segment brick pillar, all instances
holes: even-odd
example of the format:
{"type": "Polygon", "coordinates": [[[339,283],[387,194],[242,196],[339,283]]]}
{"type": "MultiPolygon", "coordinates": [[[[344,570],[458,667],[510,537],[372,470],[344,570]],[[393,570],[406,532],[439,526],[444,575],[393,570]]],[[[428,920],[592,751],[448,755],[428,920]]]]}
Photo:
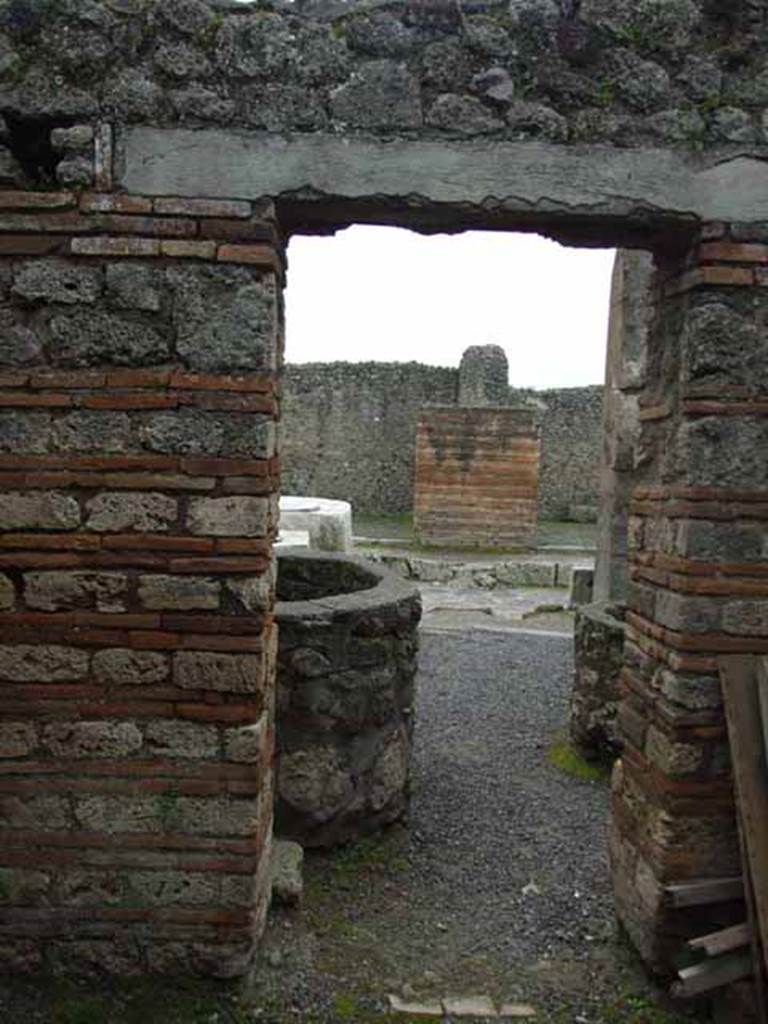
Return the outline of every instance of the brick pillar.
{"type": "Polygon", "coordinates": [[[271,559],[278,487],[276,378],[281,344],[282,251],[269,208],[240,203],[87,194],[5,193],[0,199],[15,230],[0,237],[0,898],[0,948],[5,969],[138,974],[148,971],[237,975],[246,969],[265,920],[271,830],[272,688],[275,640],[271,559]]]}
{"type": "Polygon", "coordinates": [[[762,290],[768,246],[759,244],[726,238],[723,226],[711,226],[710,239],[697,246],[686,262],[656,277],[657,315],[650,342],[647,389],[641,404],[642,444],[655,453],[656,483],[635,489],[631,508],[629,606],[620,716],[625,748],[614,778],[614,811],[611,840],[614,878],[619,916],[644,958],[656,969],[667,970],[686,936],[727,918],[729,907],[673,912],[663,890],[669,882],[740,873],[740,866],[717,659],[724,652],[768,652],[768,570],[766,542],[768,511],[768,348],[766,344],[767,294],[762,290]]]}

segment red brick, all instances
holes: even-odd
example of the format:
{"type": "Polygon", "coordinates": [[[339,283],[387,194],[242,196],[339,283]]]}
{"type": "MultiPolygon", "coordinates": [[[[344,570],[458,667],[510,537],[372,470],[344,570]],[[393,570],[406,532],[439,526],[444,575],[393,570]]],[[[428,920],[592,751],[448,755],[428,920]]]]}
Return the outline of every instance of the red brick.
{"type": "Polygon", "coordinates": [[[121,369],[107,372],[107,384],[111,387],[129,388],[164,387],[168,385],[173,371],[165,369],[121,369]]]}
{"type": "Polygon", "coordinates": [[[0,209],[24,209],[33,210],[71,207],[76,205],[77,200],[75,194],[69,191],[55,192],[31,192],[15,190],[2,190],[0,194],[0,209]]]}
{"type": "Polygon", "coordinates": [[[74,551],[95,550],[100,547],[101,541],[100,535],[69,533],[39,533],[30,531],[25,533],[21,532],[0,534],[0,549],[21,550],[31,548],[35,550],[74,551]]]}
{"type": "Polygon", "coordinates": [[[157,214],[197,217],[250,218],[252,210],[250,202],[237,200],[192,199],[172,197],[154,199],[154,209],[157,214]]]}
{"type": "Polygon", "coordinates": [[[35,235],[1,234],[0,239],[0,255],[41,256],[56,252],[62,245],[61,239],[47,235],[35,235]]]}
{"type": "Polygon", "coordinates": [[[207,374],[176,371],[170,375],[170,386],[179,389],[270,393],[274,388],[275,383],[273,378],[263,375],[254,375],[240,376],[207,374]]]}
{"type": "Polygon", "coordinates": [[[97,215],[95,219],[99,228],[119,235],[126,234],[146,235],[152,237],[181,238],[191,238],[197,234],[197,224],[194,220],[178,218],[168,218],[148,216],[97,215]]]}
{"type": "Polygon", "coordinates": [[[185,650],[198,650],[202,651],[225,652],[229,651],[259,653],[263,652],[263,642],[260,636],[234,636],[210,634],[186,634],[180,637],[180,647],[185,650]]]}
{"type": "Polygon", "coordinates": [[[136,214],[150,214],[152,210],[152,200],[141,196],[124,195],[105,193],[85,193],[80,196],[80,207],[84,212],[103,213],[136,214]]]}
{"type": "Polygon", "coordinates": [[[213,476],[224,475],[242,475],[264,477],[270,472],[270,459],[254,460],[226,458],[186,457],[181,460],[181,471],[195,475],[213,476]]]}
{"type": "Polygon", "coordinates": [[[750,286],[754,284],[754,274],[751,269],[735,267],[704,266],[700,268],[701,281],[704,285],[723,286],[750,286]]]}
{"type": "Polygon", "coordinates": [[[228,573],[237,574],[241,573],[260,574],[267,570],[270,561],[266,556],[261,558],[249,557],[230,558],[218,556],[211,558],[175,558],[170,560],[169,565],[170,572],[191,573],[228,573]]]}
{"type": "Polygon", "coordinates": [[[0,456],[0,470],[27,468],[31,470],[37,470],[55,467],[65,470],[177,470],[179,466],[179,459],[173,456],[151,455],[68,456],[63,454],[59,455],[4,455],[0,456]]]}
{"type": "Polygon", "coordinates": [[[25,392],[19,392],[1,391],[0,396],[0,407],[68,407],[74,405],[72,396],[65,394],[44,394],[25,392]]]}
{"type": "Polygon", "coordinates": [[[220,485],[222,494],[242,494],[262,496],[268,495],[279,490],[279,484],[270,478],[248,477],[235,477],[223,477],[220,485]]]}
{"type": "Polygon", "coordinates": [[[71,251],[73,255],[94,256],[145,257],[155,257],[160,255],[159,243],[156,239],[135,237],[94,236],[92,237],[74,238],[71,242],[71,251]]]}
{"type": "Polygon", "coordinates": [[[265,245],[246,245],[228,244],[220,246],[217,252],[217,261],[222,262],[231,262],[252,265],[278,273],[282,270],[281,261],[271,246],[265,245]]]}
{"type": "Polygon", "coordinates": [[[259,719],[262,710],[258,703],[254,702],[247,705],[222,705],[214,706],[191,703],[177,703],[174,707],[175,713],[179,718],[198,721],[223,723],[228,724],[255,724],[259,719]]]}
{"type": "Polygon", "coordinates": [[[200,234],[202,238],[231,242],[256,242],[279,246],[280,242],[279,235],[274,225],[265,221],[228,219],[202,219],[199,226],[200,234]]]}
{"type": "Polygon", "coordinates": [[[271,544],[269,540],[264,538],[217,538],[215,542],[216,551],[228,554],[245,554],[269,556],[271,551],[271,544]]]}
{"type": "Polygon", "coordinates": [[[174,408],[178,406],[179,400],[174,396],[166,393],[142,394],[125,394],[107,393],[102,395],[90,396],[84,398],[81,403],[85,408],[100,409],[128,410],[137,409],[157,409],[174,408]]]}
{"type": "Polygon", "coordinates": [[[205,615],[178,614],[162,614],[162,629],[182,633],[190,632],[195,633],[234,635],[241,635],[246,634],[251,640],[254,633],[260,633],[264,623],[264,616],[223,616],[215,614],[206,616],[205,615]]]}
{"type": "Polygon", "coordinates": [[[138,549],[175,552],[184,551],[203,554],[214,550],[214,541],[210,538],[203,538],[154,534],[115,534],[102,536],[102,544],[105,549],[123,549],[127,550],[138,549]]]}
{"type": "Polygon", "coordinates": [[[768,246],[759,244],[747,243],[739,243],[723,241],[716,241],[702,244],[699,249],[700,260],[713,261],[759,263],[768,263],[768,246]]]}
{"type": "Polygon", "coordinates": [[[29,373],[22,371],[0,371],[0,388],[15,388],[27,385],[29,378],[29,373]]]}
{"type": "Polygon", "coordinates": [[[161,245],[161,254],[170,258],[216,260],[216,242],[212,241],[180,240],[162,240],[161,245]]]}
{"type": "Polygon", "coordinates": [[[255,413],[266,414],[274,417],[276,409],[275,400],[268,396],[260,394],[215,394],[207,392],[178,391],[175,398],[179,404],[191,406],[209,410],[222,410],[249,413],[255,413]]]}
{"type": "Polygon", "coordinates": [[[129,634],[129,641],[126,646],[138,649],[155,650],[174,650],[179,648],[181,637],[177,634],[158,631],[135,631],[129,634]]]}
{"type": "Polygon", "coordinates": [[[32,371],[30,378],[30,387],[35,388],[70,388],[75,389],[98,388],[103,387],[106,382],[106,376],[105,372],[84,370],[78,371],[46,371],[32,371]]]}

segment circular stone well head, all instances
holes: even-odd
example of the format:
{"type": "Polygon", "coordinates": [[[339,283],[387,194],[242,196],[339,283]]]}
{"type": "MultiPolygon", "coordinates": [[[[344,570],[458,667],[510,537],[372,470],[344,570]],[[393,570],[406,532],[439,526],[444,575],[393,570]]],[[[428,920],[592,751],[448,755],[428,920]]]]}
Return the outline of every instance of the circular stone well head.
{"type": "Polygon", "coordinates": [[[305,549],[284,549],[278,552],[277,603],[275,613],[278,628],[277,703],[277,765],[275,828],[278,835],[296,840],[307,846],[330,846],[365,835],[405,816],[408,806],[418,625],[422,608],[417,588],[376,565],[346,555],[311,552],[305,549]]]}

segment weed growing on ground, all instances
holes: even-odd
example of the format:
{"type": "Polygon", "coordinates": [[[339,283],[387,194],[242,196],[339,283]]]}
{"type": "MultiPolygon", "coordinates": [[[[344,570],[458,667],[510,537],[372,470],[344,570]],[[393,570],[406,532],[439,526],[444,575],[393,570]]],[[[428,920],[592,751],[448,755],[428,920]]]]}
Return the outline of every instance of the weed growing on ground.
{"type": "Polygon", "coordinates": [[[611,771],[601,764],[588,761],[573,747],[567,739],[560,738],[550,748],[548,757],[551,763],[561,771],[583,782],[600,783],[608,783],[611,771]]]}

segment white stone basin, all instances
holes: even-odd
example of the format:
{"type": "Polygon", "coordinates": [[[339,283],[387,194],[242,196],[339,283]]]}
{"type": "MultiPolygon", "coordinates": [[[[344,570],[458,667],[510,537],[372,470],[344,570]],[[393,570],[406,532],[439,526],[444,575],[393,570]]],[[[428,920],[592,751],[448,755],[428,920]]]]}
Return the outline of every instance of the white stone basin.
{"type": "Polygon", "coordinates": [[[301,531],[308,532],[309,548],[313,550],[347,552],[352,551],[352,521],[351,504],[347,501],[314,497],[292,496],[280,496],[280,534],[278,543],[286,543],[289,535],[301,531]]]}

